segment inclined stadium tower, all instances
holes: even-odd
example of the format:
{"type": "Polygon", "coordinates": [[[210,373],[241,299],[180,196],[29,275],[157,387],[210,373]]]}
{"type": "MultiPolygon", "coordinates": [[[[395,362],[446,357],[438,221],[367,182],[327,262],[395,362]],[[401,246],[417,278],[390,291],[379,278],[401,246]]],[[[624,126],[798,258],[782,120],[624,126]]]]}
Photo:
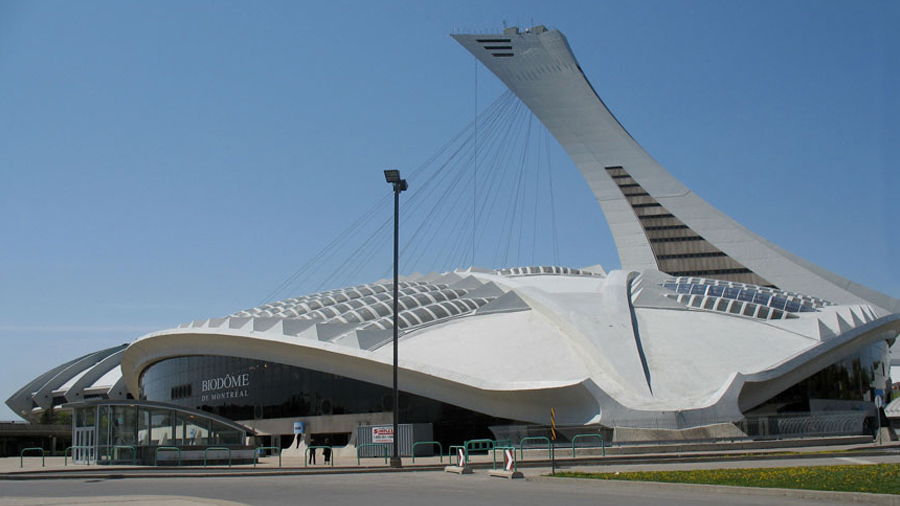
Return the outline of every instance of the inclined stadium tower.
{"type": "MultiPolygon", "coordinates": [[[[833,274],[774,245],[727,217],[678,181],[645,152],[612,115],[584,75],[562,33],[537,26],[527,30],[509,28],[498,34],[457,34],[452,36],[502,81],[546,127],[578,167],[603,210],[618,249],[622,268],[608,273],[601,268],[545,266],[489,270],[475,268],[400,278],[400,382],[402,423],[432,423],[437,439],[455,441],[484,433],[488,426],[547,424],[553,407],[558,425],[686,428],[738,421],[752,413],[828,410],[868,410],[877,395],[890,395],[889,349],[900,332],[900,301],[833,274]]],[[[305,421],[315,433],[350,433],[358,425],[390,422],[392,284],[380,282],[276,301],[218,318],[203,319],[143,336],[129,344],[93,353],[59,366],[28,383],[6,402],[15,412],[32,421],[52,407],[93,398],[137,398],[206,410],[253,427],[263,434],[290,434],[293,421],[305,421]]]]}

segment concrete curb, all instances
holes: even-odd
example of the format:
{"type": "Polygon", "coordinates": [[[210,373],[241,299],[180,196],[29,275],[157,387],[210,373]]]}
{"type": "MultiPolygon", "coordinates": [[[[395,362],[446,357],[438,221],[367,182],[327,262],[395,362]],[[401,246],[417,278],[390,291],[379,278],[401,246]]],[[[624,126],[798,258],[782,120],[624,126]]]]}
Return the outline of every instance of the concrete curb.
{"type": "Polygon", "coordinates": [[[763,488],[675,483],[575,478],[569,478],[546,476],[530,476],[525,479],[532,482],[553,482],[588,487],[604,488],[608,490],[628,491],[654,489],[662,491],[681,491],[695,493],[731,495],[751,495],[759,497],[782,497],[831,501],[835,502],[900,506],[900,496],[881,494],[850,492],[817,491],[813,490],[763,488]]]}

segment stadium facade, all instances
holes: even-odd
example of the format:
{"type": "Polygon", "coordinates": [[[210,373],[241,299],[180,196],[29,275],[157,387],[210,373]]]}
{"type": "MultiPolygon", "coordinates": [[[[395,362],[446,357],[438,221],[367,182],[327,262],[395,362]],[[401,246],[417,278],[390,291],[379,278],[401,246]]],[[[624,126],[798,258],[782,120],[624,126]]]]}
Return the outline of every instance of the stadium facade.
{"type": "MultiPolygon", "coordinates": [[[[558,425],[685,428],[738,421],[753,413],[870,410],[877,397],[890,400],[890,347],[900,332],[900,301],[820,268],[772,244],[738,224],[685,187],[646,153],[608,110],[586,78],[562,33],[539,26],[526,30],[510,28],[499,34],[453,35],[457,41],[503,81],[546,126],[580,169],[608,219],[623,269],[605,273],[602,268],[528,267],[498,270],[469,269],[400,279],[400,411],[403,423],[433,423],[435,438],[455,442],[487,433],[488,426],[549,423],[553,407],[558,425]]],[[[142,399],[205,410],[269,434],[291,434],[294,422],[303,421],[313,434],[351,434],[356,426],[389,423],[392,353],[391,284],[383,282],[297,297],[148,334],[129,344],[93,353],[48,371],[16,392],[6,403],[26,419],[36,420],[55,406],[91,399],[142,399]]]]}

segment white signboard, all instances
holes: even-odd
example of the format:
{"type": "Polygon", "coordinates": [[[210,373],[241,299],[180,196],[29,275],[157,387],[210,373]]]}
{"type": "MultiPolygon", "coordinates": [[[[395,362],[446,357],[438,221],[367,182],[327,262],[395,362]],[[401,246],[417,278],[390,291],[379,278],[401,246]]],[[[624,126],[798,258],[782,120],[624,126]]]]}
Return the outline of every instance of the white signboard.
{"type": "Polygon", "coordinates": [[[372,428],[372,443],[394,443],[394,434],[392,426],[377,426],[372,428]]]}

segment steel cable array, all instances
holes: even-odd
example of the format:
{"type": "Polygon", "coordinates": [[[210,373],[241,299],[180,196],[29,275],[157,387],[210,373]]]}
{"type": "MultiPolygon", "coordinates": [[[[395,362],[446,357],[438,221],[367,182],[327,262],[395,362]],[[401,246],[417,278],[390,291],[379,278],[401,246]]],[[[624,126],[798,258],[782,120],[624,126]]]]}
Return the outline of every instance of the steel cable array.
{"type": "MultiPolygon", "coordinates": [[[[551,168],[550,135],[534,118],[533,114],[508,90],[426,161],[411,171],[403,171],[410,186],[401,205],[401,226],[404,231],[400,255],[401,270],[405,273],[443,271],[469,267],[496,268],[519,265],[523,261],[559,264],[559,251],[551,168]],[[491,261],[481,257],[475,258],[476,246],[479,251],[494,250],[491,261]]],[[[385,266],[383,278],[391,274],[389,247],[393,217],[390,211],[392,194],[386,191],[383,196],[360,217],[276,287],[261,301],[260,305],[304,290],[308,292],[357,284],[362,272],[380,264],[385,266]]]]}

